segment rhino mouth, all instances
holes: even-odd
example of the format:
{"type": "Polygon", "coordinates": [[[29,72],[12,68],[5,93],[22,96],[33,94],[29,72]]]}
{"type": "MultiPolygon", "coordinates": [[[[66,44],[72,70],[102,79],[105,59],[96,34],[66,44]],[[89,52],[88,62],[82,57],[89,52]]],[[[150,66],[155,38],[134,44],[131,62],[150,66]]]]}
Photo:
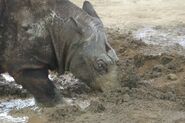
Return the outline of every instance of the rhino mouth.
{"type": "Polygon", "coordinates": [[[93,90],[97,90],[102,91],[104,92],[108,90],[112,90],[118,87],[119,87],[119,83],[117,75],[118,75],[117,67],[116,65],[112,65],[109,71],[110,72],[108,72],[105,74],[97,74],[99,75],[95,78],[93,78],[90,84],[90,86],[91,86],[93,90]]]}

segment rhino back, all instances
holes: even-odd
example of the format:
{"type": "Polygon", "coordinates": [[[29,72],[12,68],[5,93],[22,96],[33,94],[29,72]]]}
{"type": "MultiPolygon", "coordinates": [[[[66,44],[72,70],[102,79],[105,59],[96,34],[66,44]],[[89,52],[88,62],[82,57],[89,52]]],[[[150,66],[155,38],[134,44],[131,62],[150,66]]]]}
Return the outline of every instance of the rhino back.
{"type": "MultiPolygon", "coordinates": [[[[40,14],[40,17],[37,15],[39,15],[36,11],[31,9],[29,4],[24,4],[17,6],[16,7],[16,2],[14,8],[10,7],[8,8],[11,8],[7,10],[8,20],[6,24],[6,33],[2,36],[7,38],[4,41],[6,46],[3,54],[5,62],[4,63],[5,68],[9,70],[28,68],[35,68],[44,66],[51,67],[51,69],[54,69],[55,65],[55,58],[53,49],[48,32],[47,32],[45,23],[46,19],[44,15],[40,14]]],[[[12,2],[10,2],[9,4],[10,6],[12,2]]]]}
{"type": "Polygon", "coordinates": [[[43,65],[47,65],[51,68],[55,69],[57,67],[56,63],[56,59],[54,47],[53,47],[49,33],[46,28],[50,22],[52,11],[58,16],[65,19],[71,17],[75,18],[80,21],[89,19],[89,16],[81,9],[69,1],[67,0],[61,0],[56,3],[42,5],[42,1],[39,6],[39,1],[31,0],[37,3],[33,3],[25,2],[28,0],[6,0],[9,8],[6,13],[8,18],[6,29],[6,34],[2,37],[7,37],[4,41],[6,45],[5,51],[3,54],[6,63],[5,67],[9,69],[20,69],[23,67],[39,67],[43,65]]]}

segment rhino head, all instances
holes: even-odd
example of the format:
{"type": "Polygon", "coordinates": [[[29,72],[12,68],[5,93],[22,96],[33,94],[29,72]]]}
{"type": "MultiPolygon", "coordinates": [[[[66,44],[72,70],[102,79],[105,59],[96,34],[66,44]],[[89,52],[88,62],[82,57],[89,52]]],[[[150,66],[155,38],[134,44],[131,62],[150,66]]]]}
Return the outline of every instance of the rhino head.
{"type": "Polygon", "coordinates": [[[107,37],[102,22],[98,16],[92,5],[87,1],[85,1],[83,6],[83,10],[90,16],[91,20],[91,22],[89,22],[89,25],[84,27],[83,24],[74,20],[81,34],[81,44],[80,44],[78,49],[72,59],[69,67],[69,71],[70,71],[78,78],[82,80],[88,84],[90,86],[95,89],[97,89],[103,91],[108,90],[106,89],[112,88],[118,85],[116,69],[116,62],[119,60],[114,50],[110,45],[107,40],[107,37]]]}
{"type": "MultiPolygon", "coordinates": [[[[83,14],[79,16],[72,17],[65,22],[63,28],[63,32],[59,34],[61,35],[63,40],[64,39],[69,41],[66,41],[71,43],[66,44],[64,45],[70,48],[66,51],[59,54],[66,54],[62,56],[58,55],[60,60],[61,65],[59,65],[63,68],[61,73],[64,72],[63,70],[72,72],[75,76],[85,82],[94,89],[103,91],[109,88],[110,88],[114,87],[118,85],[116,69],[116,63],[118,60],[118,58],[114,50],[110,45],[107,40],[107,38],[103,24],[90,2],[86,1],[85,0],[83,7],[83,14]]],[[[65,49],[66,47],[64,48],[56,48],[59,49],[65,49]]],[[[56,47],[59,46],[58,44],[56,47]]]]}

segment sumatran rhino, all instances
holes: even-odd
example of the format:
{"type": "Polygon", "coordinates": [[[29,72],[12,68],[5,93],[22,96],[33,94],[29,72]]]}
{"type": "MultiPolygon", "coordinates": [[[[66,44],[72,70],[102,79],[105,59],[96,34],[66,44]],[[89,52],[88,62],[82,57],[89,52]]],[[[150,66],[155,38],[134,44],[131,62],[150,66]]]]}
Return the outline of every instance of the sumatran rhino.
{"type": "Polygon", "coordinates": [[[48,78],[48,70],[57,70],[59,74],[63,74],[66,71],[70,71],[78,78],[85,82],[94,89],[105,90],[115,85],[116,81],[115,82],[116,75],[115,71],[118,58],[115,52],[108,42],[103,24],[90,2],[85,1],[82,9],[67,0],[0,0],[0,73],[7,72],[14,78],[17,83],[22,85],[26,89],[35,97],[36,101],[49,106],[57,103],[61,99],[59,94],[58,94],[54,85],[48,78]]]}

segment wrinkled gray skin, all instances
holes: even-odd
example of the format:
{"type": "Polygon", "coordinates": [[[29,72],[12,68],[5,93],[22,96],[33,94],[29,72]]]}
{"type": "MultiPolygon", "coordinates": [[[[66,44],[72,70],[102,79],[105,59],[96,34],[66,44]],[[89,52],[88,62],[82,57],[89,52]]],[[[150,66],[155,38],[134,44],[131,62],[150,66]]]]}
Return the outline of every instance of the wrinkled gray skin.
{"type": "Polygon", "coordinates": [[[66,71],[70,71],[77,77],[85,82],[94,89],[103,90],[103,88],[107,89],[106,86],[112,86],[115,81],[112,79],[116,78],[115,68],[115,64],[118,59],[114,51],[108,42],[102,22],[90,2],[85,1],[82,10],[68,0],[0,0],[1,5],[0,8],[0,21],[1,25],[0,30],[1,35],[0,40],[0,72],[9,72],[9,74],[13,76],[17,83],[21,84],[25,88],[32,93],[37,101],[45,105],[50,106],[54,105],[58,102],[60,102],[60,96],[58,95],[54,85],[48,78],[48,70],[57,70],[61,75],[66,71]]]}

